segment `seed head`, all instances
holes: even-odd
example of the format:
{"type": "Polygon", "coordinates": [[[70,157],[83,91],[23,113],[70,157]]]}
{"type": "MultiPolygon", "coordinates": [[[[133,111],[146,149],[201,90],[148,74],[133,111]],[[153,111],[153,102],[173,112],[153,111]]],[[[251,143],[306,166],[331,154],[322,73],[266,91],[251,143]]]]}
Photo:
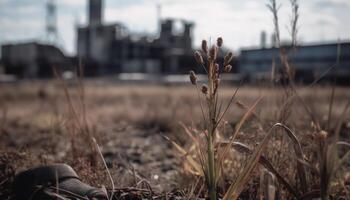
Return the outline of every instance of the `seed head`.
{"type": "Polygon", "coordinates": [[[220,71],[219,64],[217,63],[214,64],[213,75],[213,79],[217,79],[219,76],[219,69],[220,71]]]}
{"type": "Polygon", "coordinates": [[[206,40],[202,40],[202,50],[207,56],[208,52],[208,48],[207,41],[206,40]]]}
{"type": "Polygon", "coordinates": [[[215,94],[218,88],[220,83],[220,79],[218,78],[217,77],[214,81],[214,92],[215,94]]]}
{"type": "Polygon", "coordinates": [[[227,65],[224,67],[224,71],[228,73],[229,72],[232,70],[232,66],[231,65],[227,65]]]}
{"type": "Polygon", "coordinates": [[[319,141],[325,141],[328,136],[328,133],[326,131],[320,130],[322,131],[317,131],[312,134],[313,138],[319,141]]]}
{"type": "Polygon", "coordinates": [[[210,57],[212,60],[216,60],[217,57],[218,47],[215,45],[214,44],[210,50],[209,55],[210,53],[210,57]]]}
{"type": "Polygon", "coordinates": [[[219,64],[217,63],[215,63],[215,73],[219,73],[220,68],[219,70],[219,64]]]}
{"type": "Polygon", "coordinates": [[[230,52],[224,57],[224,66],[228,65],[232,60],[233,58],[233,54],[234,53],[230,52]]]}
{"type": "Polygon", "coordinates": [[[223,42],[223,41],[222,37],[218,37],[217,40],[217,46],[220,47],[222,46],[223,42]]]}
{"type": "Polygon", "coordinates": [[[328,136],[328,133],[325,131],[321,130],[318,134],[318,136],[321,140],[325,140],[328,136]]]}
{"type": "Polygon", "coordinates": [[[207,85],[203,84],[201,90],[203,94],[208,94],[208,89],[207,85]]]}
{"type": "Polygon", "coordinates": [[[197,77],[194,71],[191,70],[190,73],[190,80],[193,85],[196,85],[197,81],[197,77]]]}
{"type": "Polygon", "coordinates": [[[202,64],[204,64],[204,62],[203,58],[200,53],[199,51],[196,51],[194,55],[195,59],[196,59],[197,63],[202,64]]]}

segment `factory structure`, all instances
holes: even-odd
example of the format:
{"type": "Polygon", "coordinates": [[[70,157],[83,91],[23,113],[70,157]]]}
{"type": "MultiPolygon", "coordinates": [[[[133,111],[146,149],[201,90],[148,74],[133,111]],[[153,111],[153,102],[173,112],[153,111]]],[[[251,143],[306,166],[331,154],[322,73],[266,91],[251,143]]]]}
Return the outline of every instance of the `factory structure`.
{"type": "Polygon", "coordinates": [[[122,23],[104,24],[102,19],[103,13],[103,4],[102,0],[89,0],[89,6],[88,25],[86,26],[77,28],[77,58],[83,62],[85,66],[84,68],[87,75],[101,75],[125,72],[130,73],[134,72],[145,73],[182,73],[187,72],[194,63],[192,58],[193,54],[192,43],[192,33],[193,23],[183,20],[166,19],[164,20],[159,19],[160,32],[158,37],[146,36],[136,37],[128,31],[122,23]],[[174,34],[174,22],[179,21],[183,27],[181,33],[174,34]]]}
{"type": "Polygon", "coordinates": [[[28,43],[8,44],[2,46],[2,62],[4,66],[4,72],[7,74],[15,75],[19,78],[47,78],[53,76],[53,68],[57,68],[61,71],[64,71],[72,69],[72,60],[63,54],[61,50],[53,45],[49,44],[45,44],[36,42],[26,42],[28,43]]]}
{"type": "MultiPolygon", "coordinates": [[[[66,57],[61,50],[52,42],[45,43],[34,41],[23,43],[19,43],[3,44],[1,57],[5,73],[15,75],[20,78],[45,78],[53,76],[53,67],[61,71],[68,70],[74,71],[80,63],[83,65],[85,76],[101,76],[110,75],[118,73],[136,73],[175,74],[187,73],[196,63],[193,59],[192,36],[193,23],[180,19],[159,19],[160,32],[155,35],[145,35],[141,36],[130,33],[122,23],[105,24],[103,21],[103,0],[88,0],[88,24],[85,26],[80,26],[76,27],[77,41],[77,56],[73,58],[66,57]],[[175,23],[181,23],[182,27],[180,32],[175,32],[175,23]]],[[[55,17],[48,15],[46,28],[49,38],[57,38],[57,31],[54,24],[56,23],[55,17]]],[[[51,13],[56,10],[51,0],[47,8],[48,12],[51,13]]]]}
{"type": "Polygon", "coordinates": [[[52,77],[54,68],[60,71],[72,70],[73,66],[73,58],[66,56],[58,46],[59,35],[57,29],[57,21],[56,8],[54,0],[49,0],[46,5],[46,24],[45,29],[46,33],[44,41],[34,41],[4,44],[1,45],[1,61],[0,63],[3,67],[2,71],[6,74],[14,76],[18,78],[45,78],[52,77]]]}
{"type": "MultiPolygon", "coordinates": [[[[88,20],[87,25],[76,27],[77,40],[76,41],[77,55],[73,57],[66,56],[55,43],[51,42],[44,43],[35,41],[23,43],[2,44],[1,49],[0,72],[14,75],[20,78],[45,78],[53,76],[53,67],[63,71],[74,71],[81,62],[85,76],[105,76],[128,73],[140,73],[157,75],[172,74],[187,74],[196,64],[192,54],[195,50],[192,46],[194,24],[188,21],[179,19],[164,19],[158,18],[158,33],[151,35],[145,35],[134,34],[128,30],[124,24],[119,22],[107,24],[103,22],[103,0],[88,0],[88,20]],[[175,26],[178,22],[182,26],[181,31],[175,31],[175,26]]],[[[286,44],[282,47],[286,52],[294,71],[296,80],[302,82],[311,82],[320,77],[327,79],[337,78],[344,83],[350,83],[350,42],[335,42],[328,43],[301,45],[294,47],[286,44]]],[[[243,48],[237,54],[237,59],[232,63],[235,76],[253,82],[270,78],[272,69],[276,75],[282,74],[282,67],[279,57],[280,50],[276,46],[273,38],[271,44],[267,46],[266,33],[261,33],[261,46],[254,48],[243,48]]],[[[57,38],[55,7],[51,0],[47,7],[48,13],[46,30],[50,38],[57,38]]]]}
{"type": "MultiPolygon", "coordinates": [[[[350,42],[336,42],[334,43],[311,44],[293,47],[294,46],[287,45],[282,47],[287,55],[291,67],[294,73],[295,79],[299,82],[310,83],[317,79],[321,78],[325,80],[328,80],[336,78],[339,83],[350,84],[350,42]]],[[[257,81],[263,79],[270,79],[273,67],[274,65],[274,73],[278,75],[282,74],[282,65],[280,59],[280,49],[275,47],[273,43],[271,47],[267,48],[263,45],[259,48],[241,49],[239,60],[239,71],[242,77],[243,78],[249,81],[257,81]]]]}

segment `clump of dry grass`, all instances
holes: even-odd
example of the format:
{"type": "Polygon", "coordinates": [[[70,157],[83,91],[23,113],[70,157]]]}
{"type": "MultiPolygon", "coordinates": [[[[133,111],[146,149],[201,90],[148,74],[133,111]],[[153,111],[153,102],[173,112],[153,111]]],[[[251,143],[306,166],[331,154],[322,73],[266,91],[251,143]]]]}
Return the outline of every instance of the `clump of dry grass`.
{"type": "MultiPolygon", "coordinates": [[[[229,64],[233,58],[233,54],[229,53],[224,57],[224,61],[221,67],[217,61],[218,48],[222,46],[223,42],[222,38],[218,38],[217,44],[212,46],[208,51],[206,45],[206,41],[202,41],[202,52],[195,52],[195,59],[204,69],[208,75],[207,83],[202,86],[200,91],[197,85],[197,78],[194,71],[190,71],[190,81],[196,88],[202,112],[203,122],[203,130],[199,131],[195,129],[190,129],[183,125],[186,133],[192,140],[194,144],[188,152],[174,142],[172,142],[179,152],[185,156],[189,166],[188,170],[193,173],[204,177],[207,187],[209,199],[213,200],[217,200],[217,188],[223,172],[222,171],[225,160],[226,161],[228,152],[232,145],[238,147],[244,151],[250,153],[251,155],[244,168],[242,168],[235,181],[228,188],[226,192],[223,196],[223,199],[235,199],[237,198],[252,175],[252,173],[259,161],[263,150],[273,132],[271,130],[276,126],[280,126],[287,129],[285,126],[277,124],[272,128],[264,138],[260,145],[253,151],[243,145],[234,142],[237,135],[246,120],[253,114],[256,107],[261,98],[258,98],[243,116],[236,126],[234,132],[226,142],[220,135],[220,131],[223,125],[222,121],[226,113],[230,107],[237,93],[238,89],[234,92],[230,100],[226,106],[223,106],[222,102],[219,97],[220,79],[220,73],[223,71],[228,72],[232,68],[229,64]],[[204,96],[204,104],[202,101],[202,96],[204,96]]],[[[291,132],[287,131],[295,143],[298,144],[296,137],[291,132]]],[[[302,159],[302,155],[301,150],[297,148],[298,157],[302,159]]]]}
{"type": "MultiPolygon", "coordinates": [[[[279,123],[274,124],[266,133],[263,139],[254,151],[243,144],[234,141],[235,137],[245,121],[252,115],[259,120],[259,118],[254,111],[259,99],[249,108],[243,106],[247,111],[239,122],[235,127],[235,131],[227,141],[223,141],[220,135],[221,120],[230,106],[236,94],[235,92],[227,107],[222,111],[222,104],[219,99],[220,71],[230,71],[231,67],[225,60],[222,67],[216,62],[217,53],[217,49],[222,46],[223,42],[222,38],[218,38],[217,44],[210,48],[207,47],[207,42],[203,40],[201,52],[195,52],[195,58],[198,64],[203,67],[208,76],[208,82],[199,89],[197,85],[198,81],[194,71],[190,71],[190,81],[196,88],[202,112],[204,124],[203,130],[199,130],[183,126],[187,135],[191,138],[193,144],[189,150],[185,149],[173,142],[174,145],[187,161],[186,170],[194,174],[204,177],[208,191],[208,195],[211,200],[217,199],[217,188],[222,173],[223,161],[228,158],[226,156],[229,148],[233,147],[242,153],[246,153],[251,155],[245,165],[240,171],[233,183],[228,188],[222,199],[236,199],[251,176],[253,171],[258,163],[264,166],[268,171],[261,176],[261,184],[266,183],[265,179],[265,174],[269,177],[276,178],[276,180],[288,190],[291,195],[298,199],[305,199],[313,197],[319,197],[322,199],[328,199],[330,188],[340,167],[345,162],[350,151],[339,157],[338,146],[350,147],[349,143],[343,141],[339,143],[337,135],[333,140],[326,142],[326,134],[316,116],[311,110],[304,100],[299,94],[294,78],[294,71],[287,56],[286,49],[281,46],[278,19],[278,7],[275,0],[270,0],[269,8],[272,12],[274,17],[275,33],[278,47],[280,48],[280,59],[282,66],[282,71],[283,101],[278,118],[279,123]],[[290,184],[290,181],[283,177],[283,172],[277,170],[271,162],[262,155],[262,151],[275,133],[286,135],[291,139],[295,155],[296,176],[298,180],[295,185],[290,184]],[[301,144],[297,136],[291,129],[284,125],[284,123],[290,123],[290,119],[295,96],[309,116],[312,123],[315,127],[317,147],[311,150],[317,154],[317,166],[310,171],[310,164],[305,160],[306,156],[303,151],[301,144]],[[318,173],[319,187],[317,190],[311,189],[310,184],[315,179],[314,172],[318,173]],[[204,103],[201,101],[200,91],[205,98],[204,103]],[[279,127],[283,132],[275,131],[279,127]]],[[[292,45],[296,47],[297,41],[297,24],[299,17],[299,5],[297,0],[291,0],[292,13],[291,28],[292,45]]],[[[265,198],[274,200],[276,191],[275,183],[271,183],[269,178],[265,190],[263,185],[260,186],[264,192],[265,198]]],[[[330,105],[328,124],[329,128],[334,91],[333,90],[330,105]]],[[[283,143],[283,137],[280,137],[280,148],[286,147],[283,143]]],[[[267,126],[260,120],[258,121],[262,124],[261,129],[267,126]]],[[[225,58],[232,57],[229,53],[225,58]]],[[[345,108],[343,113],[347,113],[347,108],[345,108]]]]}
{"type": "MultiPolygon", "coordinates": [[[[329,128],[332,115],[332,110],[334,94],[334,87],[332,90],[329,106],[328,117],[324,126],[317,118],[316,114],[309,107],[303,98],[299,95],[294,78],[294,71],[287,56],[286,49],[281,46],[278,19],[278,11],[279,7],[277,5],[276,0],[270,0],[268,7],[271,11],[273,15],[275,32],[277,43],[280,50],[280,60],[283,67],[283,73],[286,74],[287,85],[282,84],[285,92],[284,95],[284,100],[280,114],[280,121],[285,123],[289,121],[289,117],[292,112],[291,107],[295,97],[297,98],[301,106],[303,107],[310,118],[314,134],[313,133],[313,138],[316,142],[313,151],[316,151],[316,157],[317,167],[307,170],[303,169],[304,177],[313,177],[311,171],[316,172],[319,183],[319,189],[310,191],[310,188],[306,186],[310,180],[304,179],[306,180],[301,181],[302,187],[301,199],[307,199],[313,197],[319,197],[322,199],[328,199],[331,183],[338,182],[334,180],[336,172],[342,164],[347,155],[350,151],[346,152],[343,158],[340,158],[338,147],[341,144],[348,147],[350,143],[343,142],[339,142],[338,131],[333,134],[333,138],[329,140],[328,137],[330,131],[329,128]],[[308,176],[304,174],[308,172],[308,176]]],[[[291,36],[292,46],[296,48],[297,40],[297,25],[299,18],[299,2],[296,0],[290,0],[292,9],[291,28],[290,32],[291,36]]],[[[297,172],[300,173],[302,165],[311,166],[303,161],[297,165],[298,167],[297,172]]],[[[343,114],[339,118],[340,124],[343,119],[344,115],[347,111],[348,102],[343,110],[343,114]]],[[[313,86],[319,79],[310,85],[313,86]]],[[[336,63],[337,63],[339,58],[338,57],[336,63]]]]}

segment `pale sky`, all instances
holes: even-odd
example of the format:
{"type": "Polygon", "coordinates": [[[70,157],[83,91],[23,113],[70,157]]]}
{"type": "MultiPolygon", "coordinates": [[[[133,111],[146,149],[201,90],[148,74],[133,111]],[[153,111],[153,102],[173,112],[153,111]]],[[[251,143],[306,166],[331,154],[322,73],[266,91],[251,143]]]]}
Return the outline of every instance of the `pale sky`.
{"type": "MultiPolygon", "coordinates": [[[[259,45],[261,31],[267,31],[269,44],[273,30],[272,16],[266,6],[269,0],[104,0],[104,19],[105,23],[121,22],[128,28],[130,32],[155,34],[157,30],[157,19],[156,4],[162,5],[161,17],[181,18],[195,22],[193,46],[199,46],[202,39],[214,39],[219,36],[223,36],[225,45],[229,48],[234,49],[259,45]]],[[[338,39],[345,40],[350,39],[350,0],[300,0],[299,41],[308,43],[334,41],[338,39]]],[[[45,37],[45,8],[46,0],[0,0],[0,43],[36,40],[44,41],[45,37]]],[[[58,29],[61,45],[66,53],[73,55],[76,51],[75,24],[86,24],[87,0],[56,0],[57,4],[58,29]]],[[[289,38],[287,27],[291,16],[291,8],[288,0],[276,0],[281,5],[280,14],[280,24],[282,36],[285,40],[289,38]]]]}

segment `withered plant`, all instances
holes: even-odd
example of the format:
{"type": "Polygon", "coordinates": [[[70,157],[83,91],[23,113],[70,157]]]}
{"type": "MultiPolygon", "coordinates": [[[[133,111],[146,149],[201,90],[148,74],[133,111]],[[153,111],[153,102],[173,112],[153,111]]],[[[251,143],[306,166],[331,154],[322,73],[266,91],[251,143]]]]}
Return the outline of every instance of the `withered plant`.
{"type": "MultiPolygon", "coordinates": [[[[314,163],[302,161],[299,159],[297,172],[299,175],[304,174],[305,180],[301,182],[301,188],[302,192],[298,198],[301,199],[320,198],[323,200],[328,199],[330,194],[330,190],[332,186],[340,184],[339,175],[341,175],[341,169],[348,160],[350,155],[350,151],[345,149],[350,147],[350,143],[339,140],[339,134],[341,125],[348,111],[350,105],[350,101],[347,102],[340,116],[336,119],[336,126],[334,131],[330,127],[332,119],[332,112],[335,88],[333,86],[330,100],[328,114],[326,123],[323,125],[317,117],[311,110],[302,97],[299,95],[294,78],[294,71],[290,61],[287,55],[287,49],[281,45],[279,23],[278,13],[279,7],[276,0],[269,0],[268,8],[269,8],[273,16],[274,27],[277,44],[279,51],[279,55],[282,68],[282,73],[287,84],[282,84],[284,91],[283,102],[281,107],[279,121],[280,121],[286,124],[291,113],[291,106],[294,100],[298,100],[299,105],[304,108],[311,121],[313,136],[312,134],[313,143],[313,147],[312,151],[316,152],[316,159],[312,161],[314,163]],[[319,184],[318,188],[312,190],[307,186],[312,183],[306,177],[311,177],[315,174],[319,184]],[[302,165],[307,166],[309,170],[305,170],[302,165]],[[343,153],[339,152],[341,146],[343,149],[343,153]]],[[[299,0],[289,0],[292,8],[292,15],[290,23],[291,46],[292,50],[296,50],[299,14],[299,0]]],[[[335,64],[328,69],[317,79],[308,86],[310,88],[315,85],[321,78],[338,65],[340,57],[340,45],[337,46],[337,56],[335,59],[335,64]]]]}
{"type": "MultiPolygon", "coordinates": [[[[209,49],[205,40],[202,43],[202,51],[195,51],[195,58],[198,64],[203,68],[207,75],[206,83],[199,89],[198,85],[199,81],[194,71],[190,71],[190,81],[195,86],[201,107],[204,127],[203,130],[199,130],[182,125],[186,133],[192,141],[194,143],[188,151],[173,141],[171,141],[176,148],[185,158],[185,168],[192,173],[204,177],[208,192],[208,195],[211,200],[216,200],[218,197],[217,189],[223,174],[223,167],[225,162],[228,158],[228,154],[232,148],[240,152],[250,156],[243,168],[239,170],[237,177],[223,195],[223,199],[237,199],[239,195],[243,190],[250,179],[258,163],[259,163],[272,173],[295,197],[299,196],[297,192],[272,165],[266,158],[261,155],[276,127],[282,128],[294,144],[294,150],[297,158],[303,161],[303,155],[299,141],[291,130],[282,124],[278,123],[271,127],[258,147],[254,150],[241,143],[234,141],[237,135],[245,122],[250,116],[255,115],[254,111],[257,105],[262,98],[258,98],[247,110],[241,119],[236,125],[232,134],[228,139],[224,139],[219,132],[223,132],[225,124],[223,118],[237,95],[238,87],[234,92],[227,105],[224,107],[219,94],[220,84],[220,76],[222,72],[229,72],[232,68],[230,63],[234,56],[231,52],[224,56],[223,62],[220,65],[217,58],[219,50],[223,43],[222,38],[218,38],[216,44],[209,49]],[[202,98],[204,98],[204,104],[202,98]]],[[[301,181],[306,185],[305,170],[300,175],[301,181]]]]}
{"type": "MultiPolygon", "coordinates": [[[[196,156],[192,155],[174,142],[173,143],[181,153],[185,155],[190,166],[189,166],[188,170],[196,174],[204,176],[209,198],[212,200],[217,200],[217,192],[218,182],[221,174],[222,164],[224,160],[224,155],[227,151],[218,152],[218,130],[223,118],[233,101],[238,89],[234,92],[227,106],[223,109],[222,101],[219,98],[220,76],[222,72],[230,72],[232,68],[230,64],[233,58],[232,52],[228,53],[221,64],[218,63],[218,53],[223,44],[223,40],[220,36],[217,40],[216,44],[209,48],[206,40],[202,41],[202,51],[196,51],[194,55],[197,62],[204,70],[207,75],[207,79],[206,84],[203,84],[199,90],[197,77],[194,71],[190,71],[190,81],[196,88],[202,112],[204,127],[202,131],[191,130],[182,124],[186,132],[193,140],[195,145],[194,149],[196,156]],[[202,100],[203,96],[205,100],[202,100]],[[197,156],[198,160],[195,159],[197,156]]],[[[234,136],[233,134],[232,139],[233,141],[234,136]]]]}

